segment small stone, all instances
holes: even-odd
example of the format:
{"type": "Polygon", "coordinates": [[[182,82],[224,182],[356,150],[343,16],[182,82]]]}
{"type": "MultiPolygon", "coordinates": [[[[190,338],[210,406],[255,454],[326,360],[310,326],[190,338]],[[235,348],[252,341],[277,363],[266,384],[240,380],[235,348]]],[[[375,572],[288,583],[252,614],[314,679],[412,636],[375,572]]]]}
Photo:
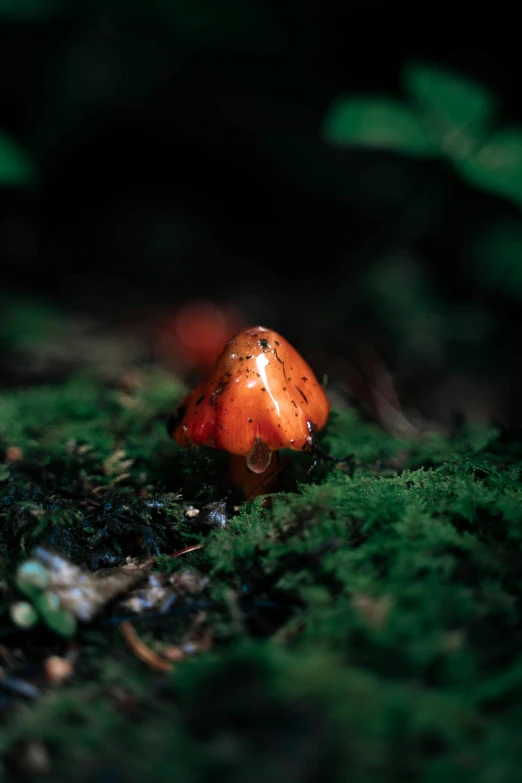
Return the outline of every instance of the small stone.
{"type": "Polygon", "coordinates": [[[59,656],[51,656],[45,660],[44,665],[45,676],[50,683],[54,685],[60,685],[73,674],[74,670],[73,664],[68,660],[59,656]]]}

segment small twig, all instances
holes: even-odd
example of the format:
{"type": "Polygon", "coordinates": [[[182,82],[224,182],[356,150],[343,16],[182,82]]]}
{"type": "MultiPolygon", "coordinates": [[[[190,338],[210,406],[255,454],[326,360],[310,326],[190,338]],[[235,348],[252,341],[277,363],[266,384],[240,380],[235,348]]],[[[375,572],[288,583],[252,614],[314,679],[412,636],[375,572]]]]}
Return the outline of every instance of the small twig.
{"type": "Polygon", "coordinates": [[[172,559],[188,553],[192,551],[198,550],[204,547],[204,544],[201,544],[197,545],[193,545],[180,550],[168,556],[172,559]]]}
{"type": "Polygon", "coordinates": [[[129,622],[125,621],[120,625],[123,636],[137,658],[147,664],[150,668],[163,673],[171,672],[174,668],[172,664],[160,656],[152,650],[140,639],[132,625],[129,622]]]}
{"type": "MultiPolygon", "coordinates": [[[[198,550],[204,547],[204,544],[200,544],[198,545],[193,545],[186,547],[171,554],[166,556],[173,559],[196,550],[198,550]]],[[[158,555],[154,555],[146,559],[142,564],[142,568],[148,568],[156,562],[158,555]]]]}

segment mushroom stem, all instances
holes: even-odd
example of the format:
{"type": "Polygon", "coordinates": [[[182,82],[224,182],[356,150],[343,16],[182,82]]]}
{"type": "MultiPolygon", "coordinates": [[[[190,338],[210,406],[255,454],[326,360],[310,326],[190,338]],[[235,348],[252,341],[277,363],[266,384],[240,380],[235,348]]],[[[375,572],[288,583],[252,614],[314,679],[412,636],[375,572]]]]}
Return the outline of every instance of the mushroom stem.
{"type": "Polygon", "coordinates": [[[230,455],[229,468],[229,476],[233,485],[239,489],[246,500],[251,500],[261,495],[267,494],[276,489],[281,471],[286,468],[289,462],[288,458],[281,460],[277,451],[271,461],[268,469],[263,473],[254,473],[248,468],[246,460],[244,456],[234,455],[230,455]]]}
{"type": "Polygon", "coordinates": [[[246,456],[247,465],[250,470],[255,473],[264,473],[270,464],[272,452],[264,442],[257,437],[252,449],[246,456]]]}

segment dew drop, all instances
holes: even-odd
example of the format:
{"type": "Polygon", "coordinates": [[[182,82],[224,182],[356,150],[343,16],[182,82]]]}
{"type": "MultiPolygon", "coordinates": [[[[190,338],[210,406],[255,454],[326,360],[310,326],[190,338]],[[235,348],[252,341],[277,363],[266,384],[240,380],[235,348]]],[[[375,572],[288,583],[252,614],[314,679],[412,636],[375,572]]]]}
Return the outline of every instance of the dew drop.
{"type": "Polygon", "coordinates": [[[248,468],[255,473],[264,473],[270,464],[272,452],[265,443],[258,438],[257,437],[252,449],[246,456],[248,468]]]}

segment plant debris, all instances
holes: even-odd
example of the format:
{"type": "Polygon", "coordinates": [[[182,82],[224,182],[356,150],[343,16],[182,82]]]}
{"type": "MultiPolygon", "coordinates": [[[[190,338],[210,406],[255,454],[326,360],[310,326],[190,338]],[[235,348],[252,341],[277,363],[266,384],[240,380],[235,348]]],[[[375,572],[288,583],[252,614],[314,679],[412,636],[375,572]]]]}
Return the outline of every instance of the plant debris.
{"type": "Polygon", "coordinates": [[[42,547],[37,547],[34,551],[31,559],[25,562],[19,567],[16,578],[18,589],[32,597],[36,590],[44,590],[48,593],[56,596],[61,607],[72,614],[75,618],[84,622],[91,621],[102,608],[117,595],[127,591],[133,586],[144,579],[148,573],[133,560],[122,566],[93,573],[74,565],[67,559],[42,547]]]}
{"type": "Polygon", "coordinates": [[[173,670],[173,664],[165,660],[159,655],[149,648],[144,643],[138,636],[134,628],[128,621],[124,621],[121,625],[122,634],[137,658],[144,662],[154,670],[165,673],[173,670]]]}

